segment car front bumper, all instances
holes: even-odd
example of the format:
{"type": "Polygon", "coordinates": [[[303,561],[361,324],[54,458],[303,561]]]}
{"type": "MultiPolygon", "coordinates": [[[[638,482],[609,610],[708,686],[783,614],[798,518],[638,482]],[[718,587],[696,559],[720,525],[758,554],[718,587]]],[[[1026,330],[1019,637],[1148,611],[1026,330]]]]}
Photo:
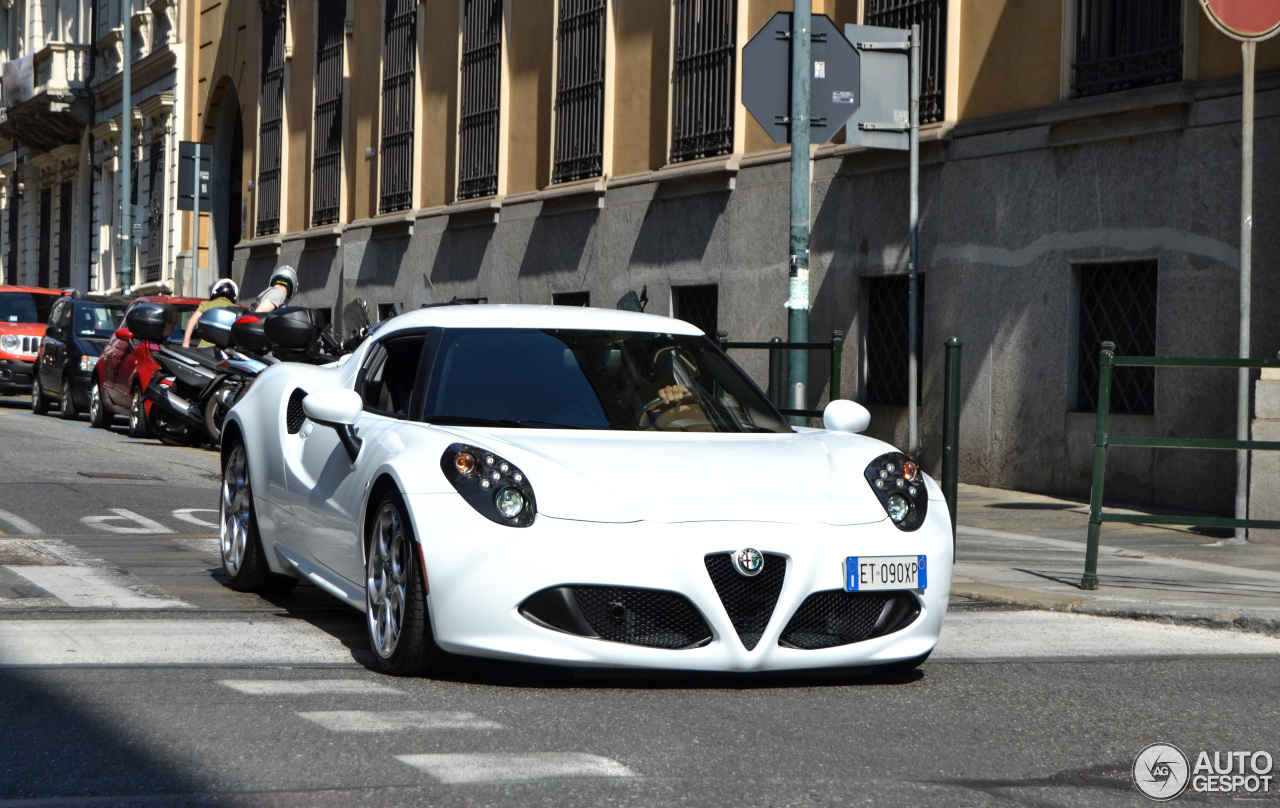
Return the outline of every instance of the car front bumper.
{"type": "Polygon", "coordinates": [[[0,394],[11,395],[25,395],[30,393],[32,389],[32,378],[34,371],[34,360],[0,359],[0,394]]]}
{"type": "Polygon", "coordinates": [[[568,665],[743,672],[875,665],[916,658],[931,651],[938,639],[949,596],[953,549],[945,502],[931,501],[925,524],[918,531],[902,533],[887,520],[856,526],[772,524],[743,522],[602,524],[538,517],[530,528],[507,528],[481,518],[456,494],[408,495],[407,499],[422,544],[429,587],[428,602],[436,641],[447,651],[468,655],[568,665]],[[883,636],[817,650],[803,650],[778,644],[784,629],[804,601],[813,593],[844,589],[843,564],[848,556],[897,556],[927,555],[927,589],[909,591],[919,602],[919,615],[906,627],[883,636]],[[539,625],[519,613],[527,597],[546,588],[575,585],[665,590],[685,596],[710,627],[712,639],[700,647],[673,650],[580,636],[539,625]],[[758,643],[750,651],[741,639],[707,570],[705,556],[748,547],[786,557],[786,572],[778,598],[758,643]]]}

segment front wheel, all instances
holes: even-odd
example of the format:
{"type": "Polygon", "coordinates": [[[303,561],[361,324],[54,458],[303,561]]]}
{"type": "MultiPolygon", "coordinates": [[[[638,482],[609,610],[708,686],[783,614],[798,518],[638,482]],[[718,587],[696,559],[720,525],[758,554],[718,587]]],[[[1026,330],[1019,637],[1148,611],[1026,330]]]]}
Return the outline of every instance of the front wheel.
{"type": "Polygon", "coordinates": [[[286,592],[298,583],[296,579],[271,572],[259,536],[254,508],[247,453],[243,444],[238,441],[226,451],[220,494],[220,528],[219,539],[222,562],[229,586],[238,591],[261,592],[286,592]]]}
{"type": "Polygon", "coordinates": [[[147,438],[149,432],[142,389],[135,385],[131,392],[128,432],[130,438],[147,438]]]}
{"type": "Polygon", "coordinates": [[[401,499],[392,493],[381,501],[370,523],[366,583],[367,624],[370,643],[381,669],[386,673],[399,676],[417,676],[439,670],[443,663],[444,653],[435,643],[426,606],[423,574],[418,561],[418,550],[401,499]]]}

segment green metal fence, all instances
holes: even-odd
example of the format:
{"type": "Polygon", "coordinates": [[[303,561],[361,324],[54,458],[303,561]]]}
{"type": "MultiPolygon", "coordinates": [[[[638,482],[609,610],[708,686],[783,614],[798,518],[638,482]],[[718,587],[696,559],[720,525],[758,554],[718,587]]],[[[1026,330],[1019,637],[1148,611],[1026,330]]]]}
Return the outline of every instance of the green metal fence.
{"type": "Polygon", "coordinates": [[[1207,516],[1127,514],[1103,513],[1102,506],[1107,450],[1112,446],[1230,450],[1280,450],[1280,441],[1258,441],[1252,440],[1115,436],[1109,435],[1109,416],[1113,368],[1118,366],[1143,367],[1245,368],[1280,368],[1280,360],[1190,358],[1130,356],[1115,356],[1115,343],[1103,342],[1101,353],[1097,421],[1096,425],[1085,570],[1080,585],[1082,589],[1093,590],[1098,589],[1097,564],[1100,531],[1102,522],[1230,528],[1257,528],[1280,529],[1280,521],[1207,516]]]}
{"type": "Polygon", "coordinates": [[[786,352],[797,350],[830,352],[830,400],[840,399],[841,379],[840,366],[845,332],[835,329],[829,342],[803,342],[797,343],[783,342],[778,336],[767,342],[729,342],[727,331],[721,330],[716,332],[720,350],[741,349],[769,350],[767,395],[784,416],[821,417],[823,410],[795,408],[786,405],[794,403],[786,388],[787,371],[786,352]]]}

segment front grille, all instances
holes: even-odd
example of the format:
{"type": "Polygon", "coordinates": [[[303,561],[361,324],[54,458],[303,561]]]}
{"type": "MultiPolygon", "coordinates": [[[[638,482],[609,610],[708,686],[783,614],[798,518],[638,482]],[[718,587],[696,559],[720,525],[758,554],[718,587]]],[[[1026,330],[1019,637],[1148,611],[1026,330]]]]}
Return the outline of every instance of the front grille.
{"type": "Polygon", "coordinates": [[[302,400],[306,397],[307,393],[300,389],[295,389],[291,395],[288,402],[286,414],[286,423],[288,434],[297,434],[300,430],[305,419],[305,415],[302,405],[302,400]]]}
{"type": "Polygon", "coordinates": [[[587,623],[602,639],[656,648],[679,649],[703,645],[711,639],[711,632],[706,622],[688,599],[674,592],[633,588],[580,586],[573,588],[574,599],[587,623]]]}
{"type": "Polygon", "coordinates": [[[786,557],[776,554],[764,554],[764,567],[756,576],[748,578],[734,571],[731,552],[707,555],[704,559],[708,573],[729,617],[745,648],[750,651],[757,645],[772,614],[782,588],[786,569],[786,557]]]}
{"type": "Polygon", "coordinates": [[[840,590],[830,590],[811,594],[801,605],[782,632],[779,642],[780,646],[808,650],[812,650],[850,644],[897,631],[913,622],[919,614],[919,601],[908,593],[898,592],[863,593],[840,590]]]}

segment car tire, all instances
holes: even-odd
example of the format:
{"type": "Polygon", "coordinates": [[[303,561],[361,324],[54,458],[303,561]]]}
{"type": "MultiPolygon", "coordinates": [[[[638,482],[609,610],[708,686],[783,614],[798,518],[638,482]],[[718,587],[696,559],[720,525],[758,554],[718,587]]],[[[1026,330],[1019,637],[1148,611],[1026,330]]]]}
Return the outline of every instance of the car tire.
{"type": "Polygon", "coordinates": [[[62,381],[62,389],[60,399],[60,417],[64,420],[78,420],[80,414],[75,404],[70,379],[65,376],[62,381]]]}
{"type": "Polygon", "coordinates": [[[89,414],[90,424],[93,428],[104,429],[110,428],[114,421],[114,416],[106,410],[102,399],[100,383],[95,379],[91,387],[89,407],[89,414]]]}
{"type": "Polygon", "coordinates": [[[229,587],[238,591],[262,593],[287,592],[298,583],[297,579],[272,572],[268,565],[257,528],[247,453],[243,441],[237,440],[224,451],[222,481],[219,500],[219,540],[222,563],[229,587]]]}
{"type": "Polygon", "coordinates": [[[130,401],[130,407],[128,427],[128,435],[132,438],[146,438],[150,434],[146,418],[145,404],[141,389],[135,385],[132,390],[130,401]]]}
{"type": "Polygon", "coordinates": [[[384,497],[372,513],[367,532],[368,542],[366,573],[366,622],[371,648],[382,672],[398,676],[420,676],[441,671],[447,657],[434,640],[425,598],[426,590],[416,542],[402,500],[393,492],[384,497]]]}
{"type": "Polygon", "coordinates": [[[49,409],[49,403],[45,396],[39,381],[38,372],[34,374],[31,396],[31,404],[33,413],[40,415],[44,415],[48,413],[49,409]]]}

